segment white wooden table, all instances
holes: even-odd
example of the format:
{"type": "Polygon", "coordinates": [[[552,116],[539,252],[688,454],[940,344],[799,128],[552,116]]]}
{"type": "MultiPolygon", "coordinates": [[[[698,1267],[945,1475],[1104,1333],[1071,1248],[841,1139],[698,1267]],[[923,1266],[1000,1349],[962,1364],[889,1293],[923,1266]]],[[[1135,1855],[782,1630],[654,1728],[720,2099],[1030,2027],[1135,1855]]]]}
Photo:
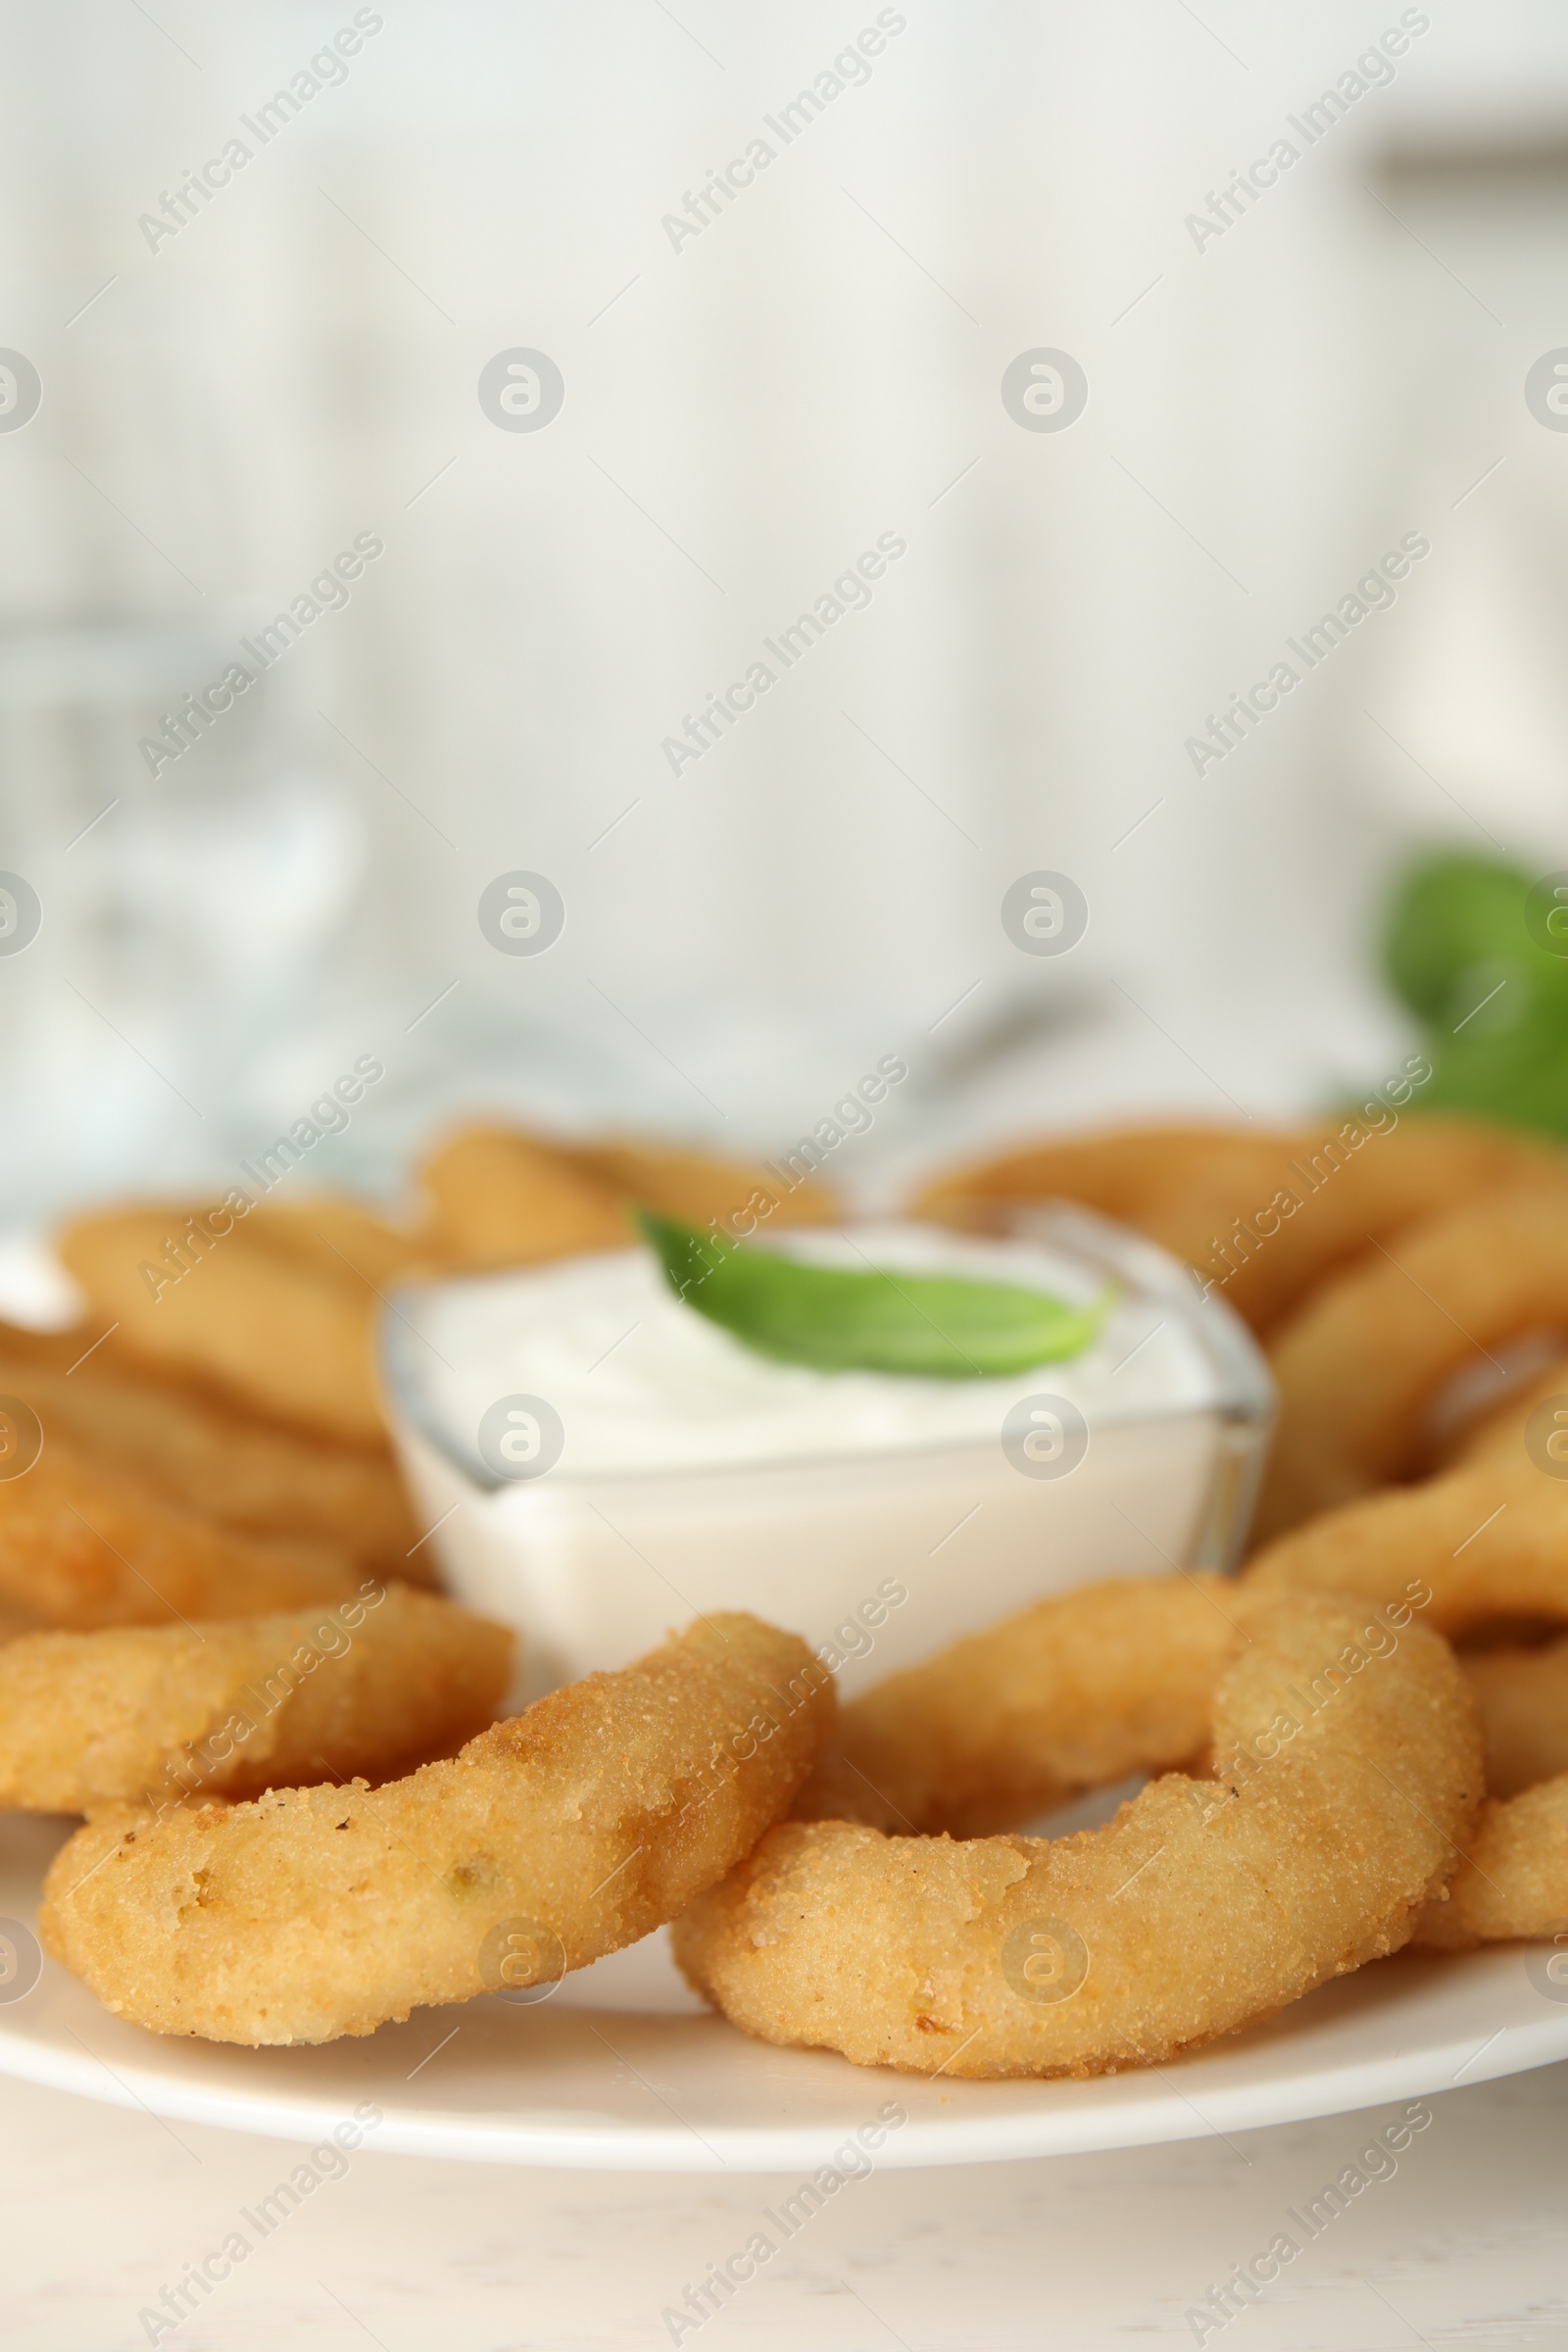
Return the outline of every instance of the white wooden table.
{"type": "MultiPolygon", "coordinates": [[[[788,2352],[980,2352],[1196,2342],[1188,2312],[1349,2163],[1386,2116],[1379,2110],[1238,2137],[1019,2165],[878,2174],[844,2190],[721,2312],[678,2340],[713,2352],[744,2344],[788,2352]]],[[[541,2173],[366,2153],[285,2220],[178,2328],[156,2338],[188,2352],[343,2352],[373,2342],[392,2352],[613,2352],[674,2341],[661,2312],[744,2240],[782,2184],[755,2175],[727,2180],[541,2173]]],[[[1392,2177],[1372,2183],[1307,2248],[1270,2294],[1203,2338],[1232,2352],[1392,2352],[1417,2343],[1552,2352],[1568,2344],[1568,2065],[1443,2095],[1392,2177]]],[[[304,2153],[283,2143],[181,2125],[0,2082],[0,2339],[7,2352],[119,2352],[150,2341],[138,2314],[214,2248],[304,2153]]]]}

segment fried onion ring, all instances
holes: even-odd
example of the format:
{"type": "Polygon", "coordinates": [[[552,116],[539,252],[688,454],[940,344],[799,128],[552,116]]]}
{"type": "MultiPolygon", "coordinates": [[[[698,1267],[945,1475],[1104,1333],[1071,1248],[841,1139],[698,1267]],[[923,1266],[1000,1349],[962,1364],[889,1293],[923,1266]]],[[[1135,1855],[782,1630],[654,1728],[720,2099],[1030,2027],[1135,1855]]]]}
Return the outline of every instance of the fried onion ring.
{"type": "MultiPolygon", "coordinates": [[[[1236,1598],[1244,1610],[1250,1596],[1312,1589],[1387,1603],[1402,1592],[1435,1629],[1455,1639],[1494,1620],[1517,1618],[1568,1621],[1568,1486],[1544,1476],[1533,1462],[1484,1460],[1412,1489],[1375,1495],[1320,1517],[1271,1545],[1248,1570],[1236,1598]]],[[[1411,1940],[1427,1948],[1460,1949],[1493,1939],[1550,1936],[1568,1925],[1568,1642],[1567,1639],[1535,1650],[1511,1647],[1475,1652],[1458,1660],[1478,1704],[1485,1742],[1487,1798],[1446,1901],[1430,1904],[1411,1940]]]]}
{"type": "Polygon", "coordinates": [[[1426,1623],[1454,1640],[1500,1618],[1568,1622],[1568,1485],[1544,1477],[1532,1462],[1522,1461],[1455,1470],[1415,1487],[1379,1493],[1326,1513],[1275,1541],[1251,1559],[1240,1590],[1281,1592],[1303,1588],[1354,1596],[1374,1604],[1408,1596],[1411,1586],[1425,1587],[1431,1601],[1417,1601],[1426,1623]]]}
{"type": "Polygon", "coordinates": [[[1475,1417],[1459,1433],[1449,1454],[1447,1467],[1494,1461],[1512,1461],[1529,1452],[1532,1438],[1539,1449],[1538,1467],[1560,1462],[1568,1470],[1568,1412],[1560,1422],[1553,1411],[1543,1415],[1545,1426],[1531,1427],[1542,1407],[1568,1404],[1568,1358],[1556,1358],[1538,1372],[1509,1385],[1502,1396],[1475,1417]]]}
{"type": "Polygon", "coordinates": [[[1431,1903],[1418,1919],[1412,1944],[1451,1951],[1496,1940],[1552,1938],[1568,1931],[1568,1776],[1564,1774],[1502,1800],[1489,1798],[1465,1845],[1465,1855],[1453,1877],[1447,1901],[1431,1903]]]}
{"type": "Polygon", "coordinates": [[[434,1206],[428,1237],[432,1250],[447,1265],[467,1270],[520,1265],[577,1252],[629,1248],[634,1236],[614,1187],[600,1176],[576,1166],[540,1140],[514,1129],[469,1126],[449,1136],[426,1157],[418,1174],[434,1206]]]}
{"type": "Polygon", "coordinates": [[[1481,1712],[1486,1749],[1486,1785],[1491,1797],[1507,1798],[1568,1772],[1568,1638],[1540,1648],[1505,1647],[1465,1655],[1459,1658],[1481,1712]]]}
{"type": "Polygon", "coordinates": [[[1243,1641],[1236,1588],[1229,1578],[1195,1576],[1107,1581],[1052,1596],[879,1684],[841,1710],[838,1734],[795,1802],[795,1819],[846,1819],[886,1831],[940,1832],[970,1838],[1017,1824],[1135,1771],[1164,1770],[1187,1761],[1206,1743],[1214,1684],[1223,1665],[1243,1641]]]}
{"type": "Polygon", "coordinates": [[[1322,1290],[1282,1331],[1270,1351],[1280,1394],[1280,1424],[1258,1512],[1257,1533],[1265,1538],[1410,1472],[1420,1463],[1424,1411],[1447,1380],[1476,1355],[1529,1333],[1568,1326],[1568,1182],[1541,1179],[1488,1196],[1421,1225],[1322,1290]]]}
{"type": "Polygon", "coordinates": [[[431,1249],[451,1265],[477,1268],[522,1265],[580,1251],[627,1249],[637,1238],[628,1211],[638,1203],[702,1224],[712,1218],[728,1226],[744,1212],[784,1225],[834,1220],[841,1211],[825,1185],[812,1180],[788,1193],[763,1170],[701,1153],[627,1142],[573,1147],[513,1128],[473,1127],[448,1137],[423,1163],[421,1179],[436,1207],[428,1232],[431,1249]]]}
{"type": "Polygon", "coordinates": [[[1299,1595],[1250,1611],[1250,1643],[1220,1676],[1212,1700],[1213,1780],[1172,1774],[1151,1784],[1104,1828],[1053,1841],[1006,1835],[983,1838],[895,1838],[846,1822],[789,1823],[770,1832],[748,1860],[677,1924],[674,1948],[689,1981],[740,2028],[767,2041],[834,2047],[856,2062],[969,2077],[1085,2075],[1158,2060],[1269,2015],[1316,1984],[1404,1943],[1420,1906],[1443,1890],[1480,1793],[1480,1737],[1473,1704],[1451,1650],[1416,1624],[1375,1660],[1359,1651],[1364,1613],[1319,1595],[1299,1595]],[[1320,1705],[1300,1695],[1316,1684],[1327,1692],[1320,1705]]]}
{"type": "MultiPolygon", "coordinates": [[[[302,1214],[253,1208],[241,1223],[226,1207],[171,1205],[107,1212],[75,1219],[56,1236],[59,1254],[103,1318],[119,1324],[119,1344],[169,1371],[208,1381],[251,1410],[351,1445],[371,1445],[384,1439],[372,1333],[388,1260],[397,1254],[397,1236],[334,1202],[317,1230],[302,1214]],[[374,1247],[364,1237],[355,1249],[370,1273],[331,1239],[366,1222],[378,1235],[374,1247]],[[172,1236],[188,1267],[177,1275],[165,1256],[172,1236]]],[[[410,1267],[416,1261],[413,1244],[404,1241],[401,1254],[410,1267]]]]}
{"type": "Polygon", "coordinates": [[[779,1226],[837,1222],[843,1217],[843,1205],[819,1177],[805,1178],[788,1192],[765,1169],[700,1152],[621,1142],[594,1146],[563,1148],[563,1155],[573,1165],[614,1186],[625,1200],[700,1225],[712,1219],[727,1227],[749,1208],[757,1221],[779,1226]]]}
{"type": "Polygon", "coordinates": [[[1193,1266],[1257,1331],[1269,1331],[1324,1279],[1368,1250],[1370,1245],[1463,1200],[1550,1164],[1542,1145],[1484,1125],[1425,1115],[1395,1126],[1349,1118],[1333,1127],[1259,1134],[1255,1130],[1150,1127],[1044,1144],[949,1175],[923,1190],[911,1213],[982,1231],[1004,1229],[1016,1209],[1054,1200],[1073,1200],[1134,1227],[1193,1266]]]}
{"type": "Polygon", "coordinates": [[[229,1526],[262,1541],[301,1539],[344,1549],[367,1570],[418,1582],[424,1553],[408,1556],[418,1535],[387,1449],[342,1446],[253,1419],[185,1384],[158,1376],[101,1344],[80,1363],[89,1337],[73,1333],[69,1348],[43,1351],[37,1336],[0,1322],[0,1394],[26,1403],[36,1415],[48,1446],[62,1440],[99,1471],[124,1473],[180,1510],[229,1526]]]}
{"type": "Polygon", "coordinates": [[[362,1580],[361,1564],[330,1544],[293,1538],[252,1536],[184,1510],[121,1470],[98,1467],[92,1456],[46,1433],[42,1451],[26,1473],[0,1482],[0,1600],[56,1627],[75,1630],[259,1614],[352,1596],[362,1580]]]}
{"type": "Polygon", "coordinates": [[[460,2001],[506,1983],[514,1990],[620,1948],[674,1916],[743,1855],[791,1802],[833,1720],[833,1683],[798,1639],[740,1614],[701,1620],[632,1666],[560,1689],[470,1741],[460,1754],[373,1791],[359,1784],[276,1791],[252,1804],[195,1803],[153,1824],[124,1806],[95,1817],[57,1855],[46,1884],[38,1930],[48,1950],[86,1982],[108,2008],[154,2031],[255,2045],[318,2041],[367,2033],[419,2005],[460,2001]],[[527,1963],[501,1977],[495,1955],[508,1949],[527,1963]]]}
{"type": "Polygon", "coordinates": [[[505,1628],[427,1594],[374,1586],[335,1608],[205,1626],[26,1635],[0,1649],[0,1808],[87,1812],[113,1802],[140,1800],[156,1813],[195,1790],[240,1798],[307,1778],[387,1778],[451,1751],[494,1721],[510,1676],[513,1637],[505,1628]]]}

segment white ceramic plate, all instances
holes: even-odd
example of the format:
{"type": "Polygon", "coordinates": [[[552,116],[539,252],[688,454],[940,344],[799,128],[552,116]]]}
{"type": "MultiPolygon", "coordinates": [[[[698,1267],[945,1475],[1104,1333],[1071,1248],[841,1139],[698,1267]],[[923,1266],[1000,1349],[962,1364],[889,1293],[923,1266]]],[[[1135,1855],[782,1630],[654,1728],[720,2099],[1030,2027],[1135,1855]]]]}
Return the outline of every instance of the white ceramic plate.
{"type": "MultiPolygon", "coordinates": [[[[322,2048],[255,2051],[152,2035],[110,2017],[86,1990],[50,1962],[25,1997],[0,2001],[0,2073],[163,2116],[317,2144],[366,2101],[381,2112],[367,2144],[392,2151],[531,2165],[653,2172],[814,2172],[892,2101],[906,2119],[887,2132],[874,2161],[899,2168],[1064,2154],[1236,2132],[1422,2096],[1568,2057],[1568,2002],[1544,1990],[1544,1950],[1510,1945],[1449,1960],[1394,1959],[1322,1988],[1268,2024],[1164,2067],[1087,2082],[967,2082],[856,2068],[830,2052],[778,2050],[747,2039],[696,2003],[676,1977],[660,1936],[567,1980],[552,2000],[527,2006],[488,1995],[322,2048]]],[[[11,1816],[0,1821],[0,1917],[31,1923],[43,1869],[71,1824],[11,1816]]]]}

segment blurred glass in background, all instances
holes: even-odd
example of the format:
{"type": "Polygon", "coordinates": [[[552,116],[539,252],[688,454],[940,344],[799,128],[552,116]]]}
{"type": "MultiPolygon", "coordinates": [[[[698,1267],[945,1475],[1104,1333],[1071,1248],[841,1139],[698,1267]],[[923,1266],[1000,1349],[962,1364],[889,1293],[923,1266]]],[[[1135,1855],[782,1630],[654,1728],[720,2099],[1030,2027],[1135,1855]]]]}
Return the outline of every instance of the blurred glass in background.
{"type": "Polygon", "coordinates": [[[1568,196],[1568,24],[1544,5],[1290,14],[1246,8],[801,7],[776,20],[731,6],[229,7],[58,4],[3,12],[12,77],[0,170],[0,349],[24,361],[0,408],[0,864],[37,894],[37,938],[0,960],[5,1214],[226,1174],[365,1054],[387,1075],[311,1165],[325,1180],[393,1189],[416,1138],[461,1107],[774,1148],[808,1127],[882,1054],[912,1073],[844,1178],[873,1191],[910,1159],[1121,1109],[1278,1115],[1394,1067],[1416,1025],[1378,974],[1378,910],[1411,852],[1444,840],[1543,872],[1568,861],[1562,659],[1568,419],[1534,369],[1568,338],[1558,267],[1568,196]],[[565,916],[544,953],[508,953],[479,924],[481,895],[509,874],[545,875],[565,916]],[[1069,876],[1088,913],[1069,954],[1038,954],[1002,917],[1008,891],[1039,873],[1069,876]],[[1007,370],[1038,352],[1067,354],[1088,395],[1064,424],[1003,394],[1007,370]],[[494,371],[520,351],[560,370],[562,405],[534,428],[535,378],[494,371]],[[1413,537],[1428,545],[1382,596],[1355,589],[1413,537]],[[1283,662],[1298,682],[1225,716],[1283,662]],[[1298,654],[1348,596],[1363,613],[1298,654]]]}

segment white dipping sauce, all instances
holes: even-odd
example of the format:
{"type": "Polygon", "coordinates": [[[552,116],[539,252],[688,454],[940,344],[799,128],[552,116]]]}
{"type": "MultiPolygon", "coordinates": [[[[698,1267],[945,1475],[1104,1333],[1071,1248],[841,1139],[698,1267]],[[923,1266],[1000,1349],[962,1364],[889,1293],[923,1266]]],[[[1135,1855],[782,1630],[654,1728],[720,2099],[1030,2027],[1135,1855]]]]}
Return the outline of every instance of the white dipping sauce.
{"type": "Polygon", "coordinates": [[[629,1250],[523,1270],[405,1287],[382,1322],[382,1361],[393,1437],[450,1588],[465,1601],[520,1629],[526,1693],[640,1655],[691,1616],[743,1608],[802,1635],[849,1693],[1050,1592],[1097,1577],[1169,1574],[1172,1564],[1230,1564],[1238,1554],[1269,1418],[1267,1370],[1237,1320],[1141,1238],[1063,1207],[1040,1212],[1032,1239],[989,1240],[901,1224],[793,1233],[766,1243],[819,1264],[993,1278],[1086,1305],[1112,1281],[1120,1293],[1092,1344],[1075,1355],[1000,1378],[941,1379],[815,1370],[763,1357],[673,1296],[650,1250],[629,1250]],[[541,1401],[561,1430],[560,1455],[511,1476],[496,1459],[495,1421],[541,1401]],[[1062,1447],[1071,1407],[1085,1426],[1062,1447]]]}
{"type": "MultiPolygon", "coordinates": [[[[1123,1295],[1082,1352],[999,1378],[950,1379],[813,1369],[760,1355],[673,1294],[650,1250],[636,1248],[442,1287],[419,1298],[416,1321],[432,1351],[420,1368],[426,1422],[459,1455],[472,1455],[479,1420],[498,1398],[520,1394],[545,1398],[560,1416],[565,1437],[555,1478],[663,1470],[694,1470],[940,1446],[997,1438],[1009,1405],[1044,1389],[1077,1406],[1092,1427],[1209,1403],[1213,1372],[1185,1319],[1141,1297],[1123,1295]]],[[[970,1238],[917,1225],[883,1224],[844,1233],[808,1230],[769,1239],[765,1247],[815,1264],[863,1273],[870,1269],[950,1274],[1039,1290],[1076,1306],[1096,1298],[1100,1280],[1070,1256],[1024,1243],[970,1238]]]]}

